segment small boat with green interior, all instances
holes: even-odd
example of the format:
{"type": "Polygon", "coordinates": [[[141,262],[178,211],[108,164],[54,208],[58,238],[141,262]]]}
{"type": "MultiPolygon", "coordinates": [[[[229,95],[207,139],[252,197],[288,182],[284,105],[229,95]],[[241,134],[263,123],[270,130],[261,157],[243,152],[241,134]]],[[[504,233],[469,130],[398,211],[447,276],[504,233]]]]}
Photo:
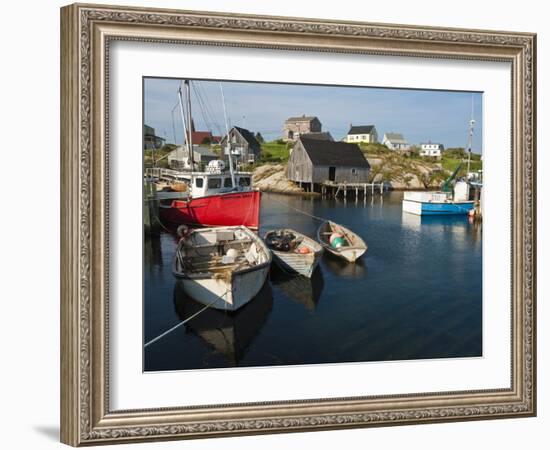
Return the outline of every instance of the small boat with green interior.
{"type": "Polygon", "coordinates": [[[349,262],[353,263],[365,253],[367,249],[367,245],[361,237],[347,228],[331,221],[324,221],[317,230],[317,239],[326,251],[349,262]]]}

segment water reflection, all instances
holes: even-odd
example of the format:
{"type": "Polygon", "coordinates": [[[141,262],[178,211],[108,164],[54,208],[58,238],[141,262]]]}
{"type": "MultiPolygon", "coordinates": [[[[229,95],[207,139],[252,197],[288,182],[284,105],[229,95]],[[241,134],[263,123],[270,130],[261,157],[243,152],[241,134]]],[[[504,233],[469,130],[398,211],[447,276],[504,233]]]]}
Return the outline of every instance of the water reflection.
{"type": "MultiPolygon", "coordinates": [[[[271,286],[266,282],[256,297],[236,312],[221,311],[210,308],[203,311],[185,324],[186,331],[195,334],[218,353],[223,354],[230,366],[237,366],[239,361],[245,356],[247,350],[259,333],[267,319],[272,309],[273,301],[271,286]]],[[[174,289],[174,304],[176,312],[180,320],[185,320],[203,309],[204,305],[194,300],[185,293],[180,283],[176,282],[174,289]]]]}
{"type": "MultiPolygon", "coordinates": [[[[347,204],[333,199],[314,199],[270,194],[262,195],[260,236],[270,229],[288,227],[314,237],[319,223],[312,215],[333,220],[349,227],[365,239],[370,249],[356,264],[348,264],[329,254],[324,255],[319,264],[321,271],[310,280],[276,272],[257,298],[235,313],[207,310],[145,349],[144,371],[201,369],[234,366],[245,367],[406,359],[421,359],[480,356],[482,347],[482,225],[471,223],[464,217],[421,217],[402,213],[402,193],[392,192],[373,198],[369,195],[366,203],[347,200],[347,204]]],[[[178,239],[172,234],[162,231],[160,237],[146,236],[144,243],[144,341],[154,339],[204,307],[187,297],[176,284],[170,268],[178,239]]]]}
{"type": "Polygon", "coordinates": [[[327,252],[323,253],[323,260],[328,270],[335,275],[348,279],[361,279],[366,278],[368,274],[367,267],[364,260],[364,257],[359,258],[355,263],[350,263],[327,252]]]}
{"type": "Polygon", "coordinates": [[[145,267],[152,271],[162,265],[162,253],[161,240],[159,236],[151,235],[144,239],[144,248],[143,252],[144,264],[145,267]]]}
{"type": "Polygon", "coordinates": [[[470,235],[471,241],[476,242],[481,239],[482,222],[473,221],[468,217],[464,215],[437,215],[423,216],[402,212],[402,223],[403,227],[415,232],[419,232],[429,230],[430,233],[439,233],[446,236],[446,238],[465,239],[470,235]]]}
{"type": "Polygon", "coordinates": [[[288,298],[293,301],[304,306],[309,311],[313,311],[316,309],[324,287],[324,280],[321,268],[317,267],[311,278],[287,273],[276,266],[272,268],[270,275],[271,283],[278,289],[288,298]]]}

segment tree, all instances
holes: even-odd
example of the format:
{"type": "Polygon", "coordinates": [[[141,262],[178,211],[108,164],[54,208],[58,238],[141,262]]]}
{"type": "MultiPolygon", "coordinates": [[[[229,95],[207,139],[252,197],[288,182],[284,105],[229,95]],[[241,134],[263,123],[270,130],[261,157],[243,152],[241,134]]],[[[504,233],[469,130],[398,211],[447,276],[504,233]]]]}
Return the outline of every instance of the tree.
{"type": "Polygon", "coordinates": [[[256,140],[261,144],[265,142],[264,138],[263,137],[260,132],[257,132],[255,136],[256,140]]]}

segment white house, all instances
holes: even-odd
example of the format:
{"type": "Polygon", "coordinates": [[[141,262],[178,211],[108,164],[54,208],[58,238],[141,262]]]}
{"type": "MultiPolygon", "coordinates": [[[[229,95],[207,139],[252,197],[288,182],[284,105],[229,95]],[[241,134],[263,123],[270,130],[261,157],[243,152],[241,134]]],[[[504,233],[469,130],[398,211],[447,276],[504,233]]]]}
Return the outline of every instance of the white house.
{"type": "Polygon", "coordinates": [[[346,136],[345,141],[349,143],[374,143],[378,142],[378,137],[376,129],[374,125],[356,126],[350,125],[350,128],[346,136]]]}
{"type": "Polygon", "coordinates": [[[426,143],[421,143],[420,146],[420,156],[435,157],[441,157],[441,153],[444,149],[444,145],[437,143],[428,142],[426,143]]]}
{"type": "MultiPolygon", "coordinates": [[[[167,155],[167,159],[169,167],[175,170],[190,169],[191,165],[188,151],[186,147],[181,145],[177,147],[167,155]]],[[[207,165],[211,161],[219,158],[219,156],[208,148],[196,145],[193,145],[193,158],[194,156],[195,169],[201,170],[201,168],[207,165]]]]}
{"type": "Polygon", "coordinates": [[[402,134],[396,133],[385,133],[383,139],[382,144],[386,145],[389,149],[393,150],[397,150],[406,151],[410,150],[410,146],[402,134]]]}

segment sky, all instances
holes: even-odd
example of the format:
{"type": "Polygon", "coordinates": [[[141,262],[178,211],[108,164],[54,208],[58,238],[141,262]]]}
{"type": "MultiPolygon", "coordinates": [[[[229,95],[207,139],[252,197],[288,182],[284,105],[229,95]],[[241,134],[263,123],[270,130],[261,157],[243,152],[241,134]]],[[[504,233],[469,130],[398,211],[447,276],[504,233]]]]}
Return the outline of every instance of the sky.
{"type": "MultiPolygon", "coordinates": [[[[246,128],[255,133],[259,131],[267,142],[282,137],[283,123],[288,117],[306,115],[317,116],[321,122],[323,131],[329,131],[335,140],[339,140],[345,136],[351,125],[375,125],[381,142],[385,132],[402,133],[411,145],[429,141],[442,144],[447,148],[467,146],[468,124],[472,114],[476,121],[472,149],[476,153],[482,153],[482,93],[381,88],[261,83],[222,81],[229,128],[236,126],[246,128]]],[[[159,78],[144,78],[144,123],[155,128],[157,135],[166,138],[168,143],[182,143],[183,132],[177,94],[180,80],[159,78]]],[[[192,114],[196,131],[210,131],[215,135],[225,135],[225,124],[220,82],[192,80],[191,84],[192,114]]]]}

